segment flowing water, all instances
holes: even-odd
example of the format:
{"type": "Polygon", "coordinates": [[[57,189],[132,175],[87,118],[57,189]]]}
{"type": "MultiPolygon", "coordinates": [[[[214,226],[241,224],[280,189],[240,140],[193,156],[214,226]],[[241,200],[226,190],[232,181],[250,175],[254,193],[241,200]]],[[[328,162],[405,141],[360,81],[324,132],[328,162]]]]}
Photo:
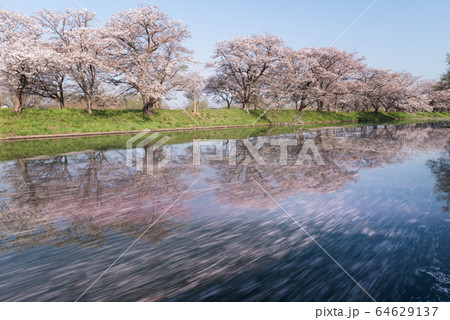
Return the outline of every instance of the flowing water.
{"type": "MultiPolygon", "coordinates": [[[[241,140],[222,140],[224,160],[207,160],[204,155],[214,153],[215,149],[203,148],[199,166],[193,164],[193,144],[185,140],[156,149],[154,160],[161,160],[170,148],[171,161],[150,175],[126,164],[127,152],[124,147],[95,148],[96,138],[90,140],[90,150],[74,152],[72,142],[60,155],[48,156],[29,155],[30,143],[0,144],[0,154],[4,158],[0,165],[0,301],[113,301],[371,301],[371,297],[378,301],[450,301],[450,213],[448,207],[450,192],[450,165],[449,122],[423,124],[385,125],[322,129],[276,135],[270,132],[248,139],[252,146],[261,141],[259,153],[266,165],[259,164],[251,157],[245,162],[249,152],[241,140]],[[294,164],[305,139],[312,139],[324,162],[321,166],[313,157],[301,165],[294,164]],[[299,140],[299,145],[287,148],[287,165],[282,165],[279,146],[270,145],[269,140],[278,138],[299,140]],[[235,144],[236,165],[230,164],[230,147],[235,144]],[[120,256],[119,260],[101,277],[102,273],[120,256]]],[[[33,150],[51,150],[51,141],[32,142],[33,150]]],[[[148,159],[150,153],[139,149],[132,154],[135,159],[148,159]]]]}

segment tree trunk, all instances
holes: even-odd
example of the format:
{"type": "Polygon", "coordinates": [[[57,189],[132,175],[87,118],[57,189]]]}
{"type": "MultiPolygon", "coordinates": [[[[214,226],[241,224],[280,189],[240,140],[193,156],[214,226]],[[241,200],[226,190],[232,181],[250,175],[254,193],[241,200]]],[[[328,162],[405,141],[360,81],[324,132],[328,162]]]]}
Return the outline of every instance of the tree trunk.
{"type": "Polygon", "coordinates": [[[19,115],[21,114],[23,107],[23,89],[20,89],[16,91],[17,103],[14,104],[14,111],[19,115]]]}
{"type": "Polygon", "coordinates": [[[249,103],[248,102],[244,102],[243,105],[243,110],[247,111],[249,114],[249,103]]]}
{"type": "Polygon", "coordinates": [[[317,102],[318,111],[321,112],[322,112],[323,108],[323,102],[319,100],[317,102]]]}
{"type": "Polygon", "coordinates": [[[59,86],[59,99],[60,109],[63,109],[65,106],[64,95],[64,91],[62,85],[62,83],[60,83],[59,86]]]}
{"type": "Polygon", "coordinates": [[[300,112],[304,112],[303,111],[306,107],[305,99],[301,99],[300,104],[298,109],[300,112]]]}
{"type": "Polygon", "coordinates": [[[194,96],[193,103],[193,109],[194,113],[197,113],[198,112],[198,108],[196,100],[196,99],[194,96]]]}
{"type": "Polygon", "coordinates": [[[87,110],[90,115],[94,114],[92,112],[92,108],[93,102],[92,104],[92,99],[89,95],[86,99],[87,106],[87,110]]]}
{"type": "Polygon", "coordinates": [[[15,112],[19,115],[21,114],[23,107],[23,100],[24,90],[28,84],[28,81],[26,77],[22,75],[21,77],[20,75],[20,83],[18,87],[17,87],[15,91],[17,100],[17,104],[15,104],[14,109],[15,112]]]}
{"type": "Polygon", "coordinates": [[[152,117],[154,116],[153,110],[155,106],[156,102],[156,99],[155,99],[147,97],[145,98],[143,98],[143,111],[145,115],[152,117]]]}
{"type": "Polygon", "coordinates": [[[231,102],[227,101],[227,109],[230,110],[231,108],[231,102]]]}
{"type": "Polygon", "coordinates": [[[161,109],[162,107],[162,100],[161,98],[157,98],[156,100],[155,98],[154,107],[156,109],[161,109]]]}

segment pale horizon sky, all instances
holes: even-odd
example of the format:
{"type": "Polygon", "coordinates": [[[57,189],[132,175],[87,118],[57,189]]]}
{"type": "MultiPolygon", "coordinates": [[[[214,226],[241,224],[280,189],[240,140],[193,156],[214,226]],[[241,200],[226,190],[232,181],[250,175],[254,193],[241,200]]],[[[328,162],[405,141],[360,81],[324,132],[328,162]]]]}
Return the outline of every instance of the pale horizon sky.
{"type": "MultiPolygon", "coordinates": [[[[178,19],[189,25],[192,37],[187,43],[188,47],[194,51],[196,60],[205,63],[211,61],[215,43],[225,39],[230,40],[238,35],[260,34],[264,32],[269,32],[285,40],[287,45],[297,49],[310,46],[328,47],[374,0],[314,1],[288,1],[284,0],[272,1],[261,0],[257,1],[208,1],[204,0],[184,1],[180,0],[142,1],[134,1],[102,0],[98,1],[74,0],[10,1],[0,0],[0,8],[30,14],[43,8],[51,10],[63,10],[67,8],[79,9],[77,2],[83,7],[96,12],[99,23],[103,23],[113,14],[125,9],[136,7],[143,3],[156,5],[166,12],[173,19],[178,19]]],[[[334,45],[340,49],[358,52],[360,56],[366,57],[366,62],[369,66],[408,72],[426,79],[437,79],[446,69],[446,53],[450,51],[450,1],[380,0],[334,45]]]]}

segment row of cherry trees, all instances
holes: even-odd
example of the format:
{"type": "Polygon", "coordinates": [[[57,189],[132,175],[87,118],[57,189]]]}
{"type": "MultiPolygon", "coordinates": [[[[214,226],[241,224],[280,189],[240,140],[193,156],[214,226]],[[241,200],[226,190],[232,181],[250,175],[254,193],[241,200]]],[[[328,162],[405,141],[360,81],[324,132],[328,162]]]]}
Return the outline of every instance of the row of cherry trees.
{"type": "Polygon", "coordinates": [[[85,10],[74,10],[68,9],[64,12],[53,12],[42,10],[31,17],[14,12],[0,10],[0,85],[2,89],[13,93],[16,99],[15,110],[19,114],[24,106],[23,100],[26,95],[36,95],[56,100],[64,107],[66,93],[74,94],[85,101],[88,112],[92,113],[92,106],[113,91],[120,94],[138,94],[142,97],[144,111],[148,114],[161,105],[161,100],[175,89],[181,89],[187,78],[186,65],[192,61],[192,53],[182,44],[190,35],[187,27],[178,21],[169,19],[165,13],[152,6],[144,6],[139,8],[123,11],[113,16],[101,27],[96,27],[95,13],[85,10]]]}
{"type": "Polygon", "coordinates": [[[112,95],[138,94],[142,99],[144,112],[150,116],[155,108],[160,108],[163,98],[169,98],[177,91],[184,91],[187,98],[193,101],[194,109],[204,93],[221,103],[226,102],[229,109],[234,104],[240,104],[245,111],[252,107],[278,110],[287,105],[295,105],[296,109],[301,111],[308,107],[320,110],[402,110],[407,111],[449,109],[449,87],[443,79],[438,83],[422,81],[408,73],[401,73],[367,67],[355,53],[350,53],[333,48],[310,48],[294,50],[285,45],[282,40],[272,35],[258,35],[241,37],[217,43],[212,62],[206,65],[214,74],[205,80],[199,73],[189,71],[189,65],[193,64],[192,52],[183,44],[191,36],[187,26],[176,20],[171,20],[164,12],[153,6],[144,6],[124,11],[112,16],[102,27],[96,22],[95,13],[85,10],[74,10],[68,9],[64,12],[42,10],[31,16],[0,9],[0,89],[15,96],[14,110],[20,114],[24,106],[24,97],[37,96],[56,100],[63,109],[67,96],[76,97],[85,101],[88,113],[92,113],[93,107],[112,95]]]}
{"type": "Polygon", "coordinates": [[[350,53],[333,48],[309,48],[294,50],[286,46],[282,40],[272,35],[238,37],[231,41],[224,41],[217,44],[214,56],[214,62],[209,66],[215,69],[215,74],[207,80],[206,92],[227,103],[228,107],[233,103],[240,103],[246,111],[252,106],[267,109],[280,109],[284,106],[294,104],[296,109],[301,111],[308,107],[315,108],[320,111],[325,110],[361,110],[365,111],[382,109],[400,111],[427,111],[449,109],[450,101],[449,85],[440,86],[443,82],[422,81],[409,73],[371,68],[363,63],[364,58],[357,57],[355,53],[350,53]]]}

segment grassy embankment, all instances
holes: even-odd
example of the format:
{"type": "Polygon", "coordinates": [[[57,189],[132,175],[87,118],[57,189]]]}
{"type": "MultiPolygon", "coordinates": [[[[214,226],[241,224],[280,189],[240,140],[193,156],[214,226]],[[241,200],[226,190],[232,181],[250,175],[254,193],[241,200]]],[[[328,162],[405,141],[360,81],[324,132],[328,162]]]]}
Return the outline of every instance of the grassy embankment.
{"type": "Polygon", "coordinates": [[[90,116],[83,110],[65,109],[61,110],[55,109],[25,109],[19,118],[12,110],[0,110],[0,137],[68,133],[104,132],[148,129],[201,127],[220,126],[252,125],[258,119],[257,124],[316,123],[327,121],[344,122],[348,121],[359,122],[372,122],[389,121],[401,119],[426,118],[450,118],[450,112],[444,113],[418,112],[409,114],[400,112],[394,112],[390,113],[382,112],[377,113],[371,112],[366,113],[362,112],[327,112],[307,111],[301,112],[288,110],[279,112],[270,112],[268,116],[264,115],[260,118],[262,111],[250,111],[250,113],[238,109],[202,110],[195,114],[190,111],[176,110],[157,110],[153,118],[146,117],[140,110],[94,110],[94,115],[90,116]]]}

